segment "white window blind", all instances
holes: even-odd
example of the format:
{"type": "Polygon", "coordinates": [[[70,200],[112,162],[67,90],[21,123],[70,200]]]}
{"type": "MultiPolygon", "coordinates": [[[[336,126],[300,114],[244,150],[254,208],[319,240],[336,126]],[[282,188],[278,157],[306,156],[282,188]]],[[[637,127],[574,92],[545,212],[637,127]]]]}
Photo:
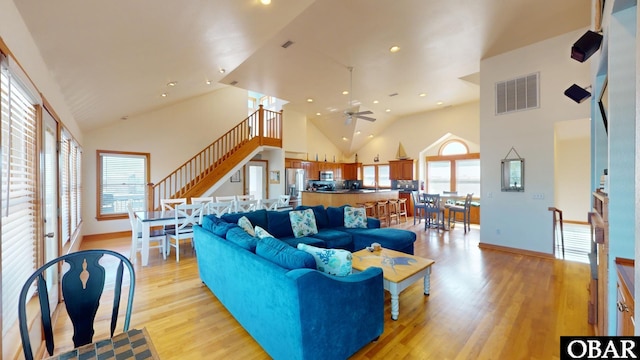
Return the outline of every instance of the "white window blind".
{"type": "Polygon", "coordinates": [[[8,332],[17,320],[18,295],[24,282],[36,268],[36,253],[37,247],[36,230],[37,222],[36,205],[37,201],[36,184],[37,167],[36,136],[36,108],[34,99],[10,70],[7,63],[0,58],[0,99],[2,144],[2,185],[1,189],[2,211],[2,322],[3,336],[8,332]]]}
{"type": "Polygon", "coordinates": [[[72,231],[71,229],[70,214],[70,208],[71,204],[70,197],[71,192],[70,189],[70,162],[71,136],[64,128],[61,135],[60,158],[60,179],[61,217],[61,239],[62,245],[65,245],[70,239],[72,231]]]}
{"type": "Polygon", "coordinates": [[[131,200],[135,211],[145,209],[145,195],[146,185],[149,181],[147,167],[149,154],[139,153],[121,153],[102,151],[98,151],[99,165],[98,170],[99,172],[98,177],[99,181],[98,188],[99,195],[98,216],[103,216],[107,217],[111,216],[126,215],[127,211],[127,203],[131,200]]]}

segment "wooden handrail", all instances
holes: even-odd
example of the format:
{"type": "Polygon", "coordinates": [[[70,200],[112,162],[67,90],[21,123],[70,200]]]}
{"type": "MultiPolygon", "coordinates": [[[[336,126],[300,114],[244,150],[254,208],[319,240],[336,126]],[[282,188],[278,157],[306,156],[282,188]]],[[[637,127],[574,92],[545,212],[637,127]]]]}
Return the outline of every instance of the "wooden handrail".
{"type": "Polygon", "coordinates": [[[175,198],[200,195],[205,189],[199,185],[207,179],[221,180],[240,160],[240,156],[245,157],[259,146],[264,145],[282,147],[282,111],[278,112],[265,110],[261,104],[258,110],[245,119],[157,183],[151,183],[147,185],[147,206],[150,211],[159,208],[160,199],[167,198],[175,198]],[[196,190],[199,194],[194,194],[196,190]]]}

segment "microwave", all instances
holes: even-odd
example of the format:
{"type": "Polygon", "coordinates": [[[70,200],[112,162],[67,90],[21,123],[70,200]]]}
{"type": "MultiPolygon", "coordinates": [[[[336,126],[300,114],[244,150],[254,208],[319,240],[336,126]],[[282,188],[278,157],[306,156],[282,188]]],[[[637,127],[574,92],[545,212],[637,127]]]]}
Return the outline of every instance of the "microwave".
{"type": "Polygon", "coordinates": [[[333,175],[333,171],[321,171],[320,174],[320,180],[323,181],[332,181],[334,180],[333,175]]]}

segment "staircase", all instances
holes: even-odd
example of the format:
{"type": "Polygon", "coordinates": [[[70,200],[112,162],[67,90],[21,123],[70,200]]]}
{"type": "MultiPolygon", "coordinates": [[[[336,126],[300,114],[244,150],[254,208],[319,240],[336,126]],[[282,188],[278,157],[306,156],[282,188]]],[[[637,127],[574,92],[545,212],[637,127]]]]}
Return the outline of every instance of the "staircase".
{"type": "Polygon", "coordinates": [[[161,198],[183,198],[199,196],[216,184],[217,182],[227,178],[232,170],[261,146],[282,147],[282,111],[278,112],[265,110],[261,104],[259,109],[183,164],[166,177],[155,184],[151,183],[147,185],[147,202],[149,210],[159,210],[161,198]]]}

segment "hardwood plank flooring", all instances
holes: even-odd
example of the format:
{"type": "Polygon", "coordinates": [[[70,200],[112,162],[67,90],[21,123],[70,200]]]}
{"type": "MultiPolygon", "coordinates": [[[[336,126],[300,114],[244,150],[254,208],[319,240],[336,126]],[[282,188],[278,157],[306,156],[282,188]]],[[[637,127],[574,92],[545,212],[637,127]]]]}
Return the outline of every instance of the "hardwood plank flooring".
{"type": "MultiPolygon", "coordinates": [[[[587,322],[587,310],[589,270],[587,264],[553,259],[546,259],[478,248],[479,228],[475,225],[466,236],[460,226],[450,231],[424,230],[424,224],[413,226],[413,219],[394,227],[416,231],[415,255],[436,259],[431,278],[431,296],[422,295],[422,282],[416,283],[400,294],[400,314],[397,322],[390,319],[390,296],[386,294],[384,332],[378,341],[366,346],[354,355],[351,359],[559,359],[559,340],[561,335],[593,335],[593,329],[587,322]]],[[[135,328],[147,327],[161,359],[269,359],[269,357],[235,320],[199,280],[195,256],[188,244],[182,246],[181,261],[176,264],[174,252],[166,261],[155,251],[151,251],[149,267],[141,267],[139,259],[136,265],[137,284],[131,326],[135,328]]],[[[128,253],[129,238],[86,242],[82,248],[104,247],[128,253]]],[[[106,318],[100,310],[96,327],[96,338],[107,337],[106,318]]],[[[71,326],[66,318],[57,324],[55,332],[65,339],[70,338],[71,326]]],[[[67,342],[58,342],[58,352],[73,347],[67,342]]]]}

